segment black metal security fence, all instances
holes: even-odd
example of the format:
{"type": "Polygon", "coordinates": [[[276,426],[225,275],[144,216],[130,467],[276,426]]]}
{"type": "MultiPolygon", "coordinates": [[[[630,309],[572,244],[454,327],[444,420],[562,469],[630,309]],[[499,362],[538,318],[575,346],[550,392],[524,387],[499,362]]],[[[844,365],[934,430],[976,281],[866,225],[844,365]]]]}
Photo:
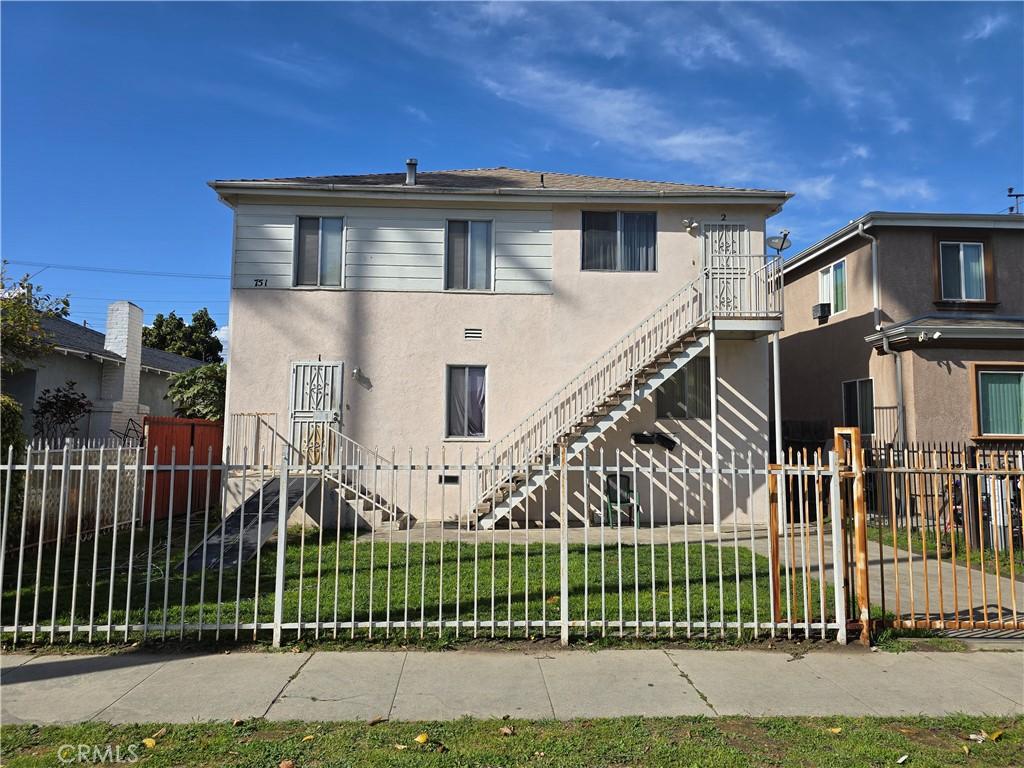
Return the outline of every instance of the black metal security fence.
{"type": "Polygon", "coordinates": [[[812,514],[807,498],[781,514],[778,489],[798,483],[824,486],[840,468],[820,463],[770,466],[753,456],[728,456],[715,468],[708,458],[660,450],[590,451],[578,463],[501,466],[444,454],[383,458],[348,441],[329,464],[214,463],[214,457],[145,456],[139,449],[51,450],[44,460],[0,465],[3,500],[0,631],[10,642],[119,642],[143,638],[258,639],[349,637],[574,637],[626,636],[706,638],[809,635],[846,637],[846,606],[843,521],[812,514]],[[479,526],[476,492],[480,475],[546,472],[550,479],[524,498],[501,525],[479,526]],[[184,485],[189,500],[184,513],[157,508],[144,489],[166,475],[172,488],[184,485]],[[79,493],[82,484],[100,489],[92,495],[79,493]]]}

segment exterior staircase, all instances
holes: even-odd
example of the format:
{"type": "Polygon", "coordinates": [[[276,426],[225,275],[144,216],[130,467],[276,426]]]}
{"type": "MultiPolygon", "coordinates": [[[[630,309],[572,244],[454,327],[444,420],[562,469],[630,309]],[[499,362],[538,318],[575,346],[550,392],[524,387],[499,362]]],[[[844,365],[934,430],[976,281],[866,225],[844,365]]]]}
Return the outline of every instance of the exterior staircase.
{"type": "Polygon", "coordinates": [[[479,527],[492,528],[503,522],[512,524],[514,511],[552,476],[560,463],[560,446],[565,445],[567,461],[573,459],[653,394],[655,390],[707,348],[716,319],[781,319],[781,263],[761,257],[729,255],[717,260],[697,278],[690,281],[499,440],[487,454],[488,468],[482,473],[478,496],[471,510],[479,527]]]}

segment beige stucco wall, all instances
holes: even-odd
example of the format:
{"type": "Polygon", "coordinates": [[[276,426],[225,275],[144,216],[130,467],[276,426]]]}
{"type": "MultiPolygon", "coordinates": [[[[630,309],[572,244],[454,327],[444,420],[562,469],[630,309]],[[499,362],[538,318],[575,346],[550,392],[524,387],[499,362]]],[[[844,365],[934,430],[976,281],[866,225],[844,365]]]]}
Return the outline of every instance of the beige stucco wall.
{"type": "MultiPolygon", "coordinates": [[[[837,247],[832,255],[786,278],[784,328],[781,337],[781,399],[783,421],[822,422],[829,428],[842,422],[842,381],[872,376],[873,350],[862,340],[873,331],[870,247],[866,241],[856,238],[837,247]],[[811,317],[811,307],[819,301],[819,270],[845,256],[847,265],[847,311],[831,316],[823,324],[811,317]]],[[[876,400],[883,393],[876,391],[876,400]]]]}
{"type": "MultiPolygon", "coordinates": [[[[323,359],[345,362],[343,419],[345,432],[361,443],[388,453],[395,446],[403,457],[411,446],[419,459],[427,449],[439,459],[442,447],[450,461],[462,450],[467,460],[506,432],[617,339],[700,272],[701,238],[683,230],[683,218],[747,223],[751,229],[751,252],[762,251],[765,209],[658,206],[592,206],[585,209],[658,210],[658,272],[648,273],[581,272],[581,205],[555,205],[553,211],[553,294],[524,295],[316,290],[233,290],[231,299],[228,413],[276,411],[279,425],[287,426],[290,365],[295,361],[323,359]],[[444,393],[446,364],[487,365],[487,440],[445,440],[444,393]],[[483,340],[463,339],[466,327],[482,328],[483,340]],[[367,380],[361,384],[349,375],[358,366],[367,380]]],[[[720,344],[720,377],[723,383],[723,444],[763,452],[767,446],[767,355],[764,341],[733,341],[720,344]]],[[[625,446],[631,432],[654,427],[649,409],[607,440],[625,446]]],[[[683,424],[690,451],[707,438],[707,427],[683,424]]],[[[440,494],[435,477],[428,485],[435,500],[440,494]]]]}

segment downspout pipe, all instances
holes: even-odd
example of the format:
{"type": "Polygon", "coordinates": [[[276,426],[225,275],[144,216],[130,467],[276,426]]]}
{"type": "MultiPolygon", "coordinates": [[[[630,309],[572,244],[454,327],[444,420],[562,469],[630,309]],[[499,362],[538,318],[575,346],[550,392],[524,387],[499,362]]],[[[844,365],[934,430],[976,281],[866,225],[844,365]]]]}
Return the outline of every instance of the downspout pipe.
{"type": "Polygon", "coordinates": [[[902,373],[901,354],[897,351],[891,349],[888,336],[883,329],[881,335],[883,354],[888,355],[894,355],[897,402],[897,421],[898,439],[901,444],[906,444],[904,400],[903,380],[902,373]]]}
{"type": "Polygon", "coordinates": [[[873,324],[876,331],[880,331],[882,327],[880,317],[880,302],[878,252],[878,242],[877,238],[867,232],[863,221],[858,226],[858,234],[871,242],[872,293],[873,303],[873,324]]]}

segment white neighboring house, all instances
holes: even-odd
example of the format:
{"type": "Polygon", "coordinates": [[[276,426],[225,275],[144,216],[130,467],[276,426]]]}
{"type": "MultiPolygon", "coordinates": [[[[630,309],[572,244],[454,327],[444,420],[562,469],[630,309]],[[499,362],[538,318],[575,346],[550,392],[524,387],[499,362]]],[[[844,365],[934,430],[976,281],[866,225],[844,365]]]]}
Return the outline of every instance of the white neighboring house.
{"type": "MultiPolygon", "coordinates": [[[[768,454],[769,336],[781,330],[782,290],[779,263],[763,256],[766,221],[790,198],[789,192],[630,180],[500,168],[421,172],[410,159],[404,173],[218,181],[209,184],[234,212],[226,441],[237,459],[245,447],[251,460],[269,444],[265,433],[256,445],[254,422],[273,432],[273,442],[297,463],[334,460],[323,453],[325,437],[340,433],[389,457],[394,446],[403,458],[411,445],[422,456],[513,466],[556,461],[563,443],[570,461],[634,452],[667,466],[701,454],[714,463],[749,454],[763,464],[768,454]]],[[[544,486],[557,491],[549,472],[528,466],[503,483],[497,473],[486,473],[467,490],[451,488],[443,472],[430,485],[431,503],[417,517],[440,517],[440,495],[458,493],[484,524],[515,517],[518,503],[544,486]]],[[[678,515],[671,500],[647,512],[661,522],[678,515]]],[[[629,482],[627,477],[608,477],[609,484],[629,482]]]]}
{"type": "Polygon", "coordinates": [[[24,433],[31,438],[34,432],[34,418],[31,412],[41,391],[63,386],[69,379],[75,382],[75,389],[92,401],[92,410],[77,427],[77,437],[108,439],[124,433],[132,419],[141,427],[145,415],[172,416],[174,411],[173,403],[165,397],[169,387],[169,376],[202,365],[200,361],[142,345],[143,310],[131,302],[117,301],[108,306],[106,334],[63,318],[43,318],[42,326],[54,348],[52,353],[27,363],[24,371],[12,377],[5,385],[6,392],[22,404],[24,433]]]}

